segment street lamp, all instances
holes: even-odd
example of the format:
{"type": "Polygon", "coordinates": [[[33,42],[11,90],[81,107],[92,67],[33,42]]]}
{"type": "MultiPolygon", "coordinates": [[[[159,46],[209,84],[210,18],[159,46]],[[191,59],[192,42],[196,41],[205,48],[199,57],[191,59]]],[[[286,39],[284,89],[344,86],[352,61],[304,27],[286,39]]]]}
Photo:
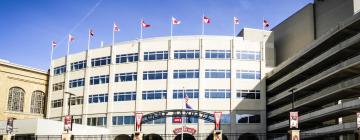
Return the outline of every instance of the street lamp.
{"type": "MultiPolygon", "coordinates": [[[[69,94],[69,96],[68,100],[69,98],[68,103],[68,117],[70,117],[71,102],[71,96],[77,96],[75,94],[68,92],[64,92],[65,94],[69,94]]],[[[73,120],[71,115],[71,122],[70,127],[72,130],[72,126],[73,120]]],[[[67,133],[69,133],[69,129],[67,129],[67,133]]]]}

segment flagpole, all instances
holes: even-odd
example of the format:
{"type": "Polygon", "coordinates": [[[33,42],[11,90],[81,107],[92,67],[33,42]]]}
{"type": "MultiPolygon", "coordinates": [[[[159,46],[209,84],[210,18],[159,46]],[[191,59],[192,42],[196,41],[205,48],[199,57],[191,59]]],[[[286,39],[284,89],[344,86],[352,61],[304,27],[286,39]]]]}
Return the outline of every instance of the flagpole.
{"type": "Polygon", "coordinates": [[[171,38],[172,40],[173,32],[173,16],[171,19],[171,38]]]}
{"type": "Polygon", "coordinates": [[[142,23],[143,25],[143,19],[141,19],[140,27],[141,26],[140,39],[144,38],[143,37],[143,28],[142,23]]]}
{"type": "Polygon", "coordinates": [[[87,49],[89,52],[90,47],[90,43],[91,33],[91,29],[89,29],[88,36],[88,42],[87,49]]]}
{"type": "Polygon", "coordinates": [[[204,13],[201,21],[202,21],[202,35],[204,35],[204,13]]]}
{"type": "Polygon", "coordinates": [[[236,27],[235,20],[232,22],[234,22],[233,25],[233,38],[235,38],[236,27]]]}
{"type": "Polygon", "coordinates": [[[67,47],[67,57],[69,55],[69,51],[71,38],[71,35],[69,34],[68,42],[67,47]]]}
{"type": "Polygon", "coordinates": [[[113,26],[113,30],[112,41],[112,45],[114,48],[114,44],[115,34],[115,28],[113,26]]]}

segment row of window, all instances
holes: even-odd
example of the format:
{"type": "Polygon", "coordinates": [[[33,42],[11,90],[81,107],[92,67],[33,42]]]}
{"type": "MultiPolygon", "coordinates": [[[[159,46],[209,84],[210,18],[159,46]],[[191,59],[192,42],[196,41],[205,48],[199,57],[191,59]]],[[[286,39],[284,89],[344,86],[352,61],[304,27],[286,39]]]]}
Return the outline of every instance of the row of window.
{"type": "MultiPolygon", "coordinates": [[[[24,111],[25,95],[25,90],[19,87],[13,87],[9,89],[7,109],[9,111],[22,112],[24,111]]],[[[32,92],[31,96],[30,111],[32,113],[42,114],[44,113],[45,99],[45,93],[41,91],[37,90],[33,92],[32,92]]]]}
{"type": "Polygon", "coordinates": [[[101,76],[96,76],[90,77],[90,85],[104,84],[109,83],[109,75],[99,75],[101,76]]]}
{"type": "Polygon", "coordinates": [[[89,97],[88,101],[90,104],[93,103],[101,103],[108,102],[108,95],[106,92],[105,94],[101,94],[89,95],[89,97]]]}
{"type": "MultiPolygon", "coordinates": [[[[174,53],[174,58],[177,59],[198,59],[200,56],[200,51],[198,50],[175,50],[174,53]]],[[[231,51],[229,50],[206,50],[205,53],[205,58],[214,59],[230,59],[231,57],[231,51]]],[[[168,51],[157,51],[153,52],[144,52],[144,59],[145,61],[154,60],[164,60],[168,59],[168,51]]],[[[236,54],[236,58],[242,60],[259,60],[260,58],[260,53],[256,51],[237,51],[236,54]]],[[[132,53],[128,54],[116,55],[116,63],[120,63],[137,62],[139,57],[138,53],[132,53]]],[[[95,58],[91,59],[91,66],[93,67],[107,65],[111,64],[111,57],[109,56],[105,56],[107,57],[103,57],[95,58]]],[[[83,61],[79,61],[71,63],[71,71],[79,70],[82,69],[86,68],[87,64],[86,65],[86,60],[81,60],[83,61]]],[[[54,74],[57,75],[61,74],[65,72],[66,72],[66,65],[61,65],[63,66],[55,67],[54,70],[54,74]]]]}
{"type": "MultiPolygon", "coordinates": [[[[235,118],[237,124],[252,124],[261,123],[261,116],[258,114],[236,114],[235,118]]],[[[131,125],[135,124],[135,117],[131,115],[127,116],[113,116],[112,119],[112,125],[131,125]]],[[[91,118],[87,118],[87,125],[94,126],[106,126],[107,122],[107,117],[93,117],[91,118]]],[[[221,124],[230,124],[231,122],[231,115],[229,114],[222,114],[221,119],[221,124]]],[[[186,123],[198,123],[200,119],[193,117],[181,117],[185,124],[186,123]]],[[[166,122],[166,118],[160,118],[146,123],[144,124],[165,124],[166,122]]],[[[176,124],[178,122],[174,122],[174,119],[172,119],[172,123],[176,124]]],[[[212,123],[210,122],[205,120],[204,123],[212,123]]]]}

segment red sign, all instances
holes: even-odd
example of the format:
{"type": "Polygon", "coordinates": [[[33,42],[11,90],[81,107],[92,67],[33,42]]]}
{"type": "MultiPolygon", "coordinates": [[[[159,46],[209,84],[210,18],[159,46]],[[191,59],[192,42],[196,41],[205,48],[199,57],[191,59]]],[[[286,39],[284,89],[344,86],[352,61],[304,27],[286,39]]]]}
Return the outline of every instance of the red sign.
{"type": "Polygon", "coordinates": [[[136,122],[136,130],[140,130],[141,126],[141,124],[143,113],[136,113],[135,116],[136,121],[135,119],[136,122]]]}
{"type": "Polygon", "coordinates": [[[290,112],[290,119],[289,117],[290,123],[290,128],[296,128],[297,130],[298,126],[298,120],[299,122],[298,112],[290,112]]]}
{"type": "Polygon", "coordinates": [[[189,133],[193,135],[195,134],[197,130],[196,129],[184,126],[181,128],[181,127],[179,128],[175,128],[173,131],[173,132],[175,135],[180,134],[183,132],[185,132],[189,133]]]}
{"type": "Polygon", "coordinates": [[[218,130],[220,129],[220,124],[222,113],[223,112],[214,112],[215,125],[215,129],[218,130]]]}
{"type": "Polygon", "coordinates": [[[71,123],[72,125],[71,120],[72,122],[72,116],[70,115],[66,115],[68,116],[64,116],[64,129],[65,131],[72,130],[71,127],[71,123]]]}
{"type": "Polygon", "coordinates": [[[182,117],[174,117],[173,120],[174,123],[182,123],[182,117]]]}

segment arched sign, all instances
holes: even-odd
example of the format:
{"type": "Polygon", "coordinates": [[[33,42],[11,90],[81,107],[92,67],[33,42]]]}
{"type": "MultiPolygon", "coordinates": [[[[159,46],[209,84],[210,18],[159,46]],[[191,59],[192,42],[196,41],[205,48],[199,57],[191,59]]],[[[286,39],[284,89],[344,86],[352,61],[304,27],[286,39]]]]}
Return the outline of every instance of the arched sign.
{"type": "Polygon", "coordinates": [[[209,113],[201,111],[195,110],[183,110],[180,109],[176,110],[167,110],[155,112],[143,115],[142,117],[141,124],[143,124],[155,120],[168,117],[192,117],[201,119],[205,120],[209,122],[215,123],[214,116],[214,114],[209,113]]]}

